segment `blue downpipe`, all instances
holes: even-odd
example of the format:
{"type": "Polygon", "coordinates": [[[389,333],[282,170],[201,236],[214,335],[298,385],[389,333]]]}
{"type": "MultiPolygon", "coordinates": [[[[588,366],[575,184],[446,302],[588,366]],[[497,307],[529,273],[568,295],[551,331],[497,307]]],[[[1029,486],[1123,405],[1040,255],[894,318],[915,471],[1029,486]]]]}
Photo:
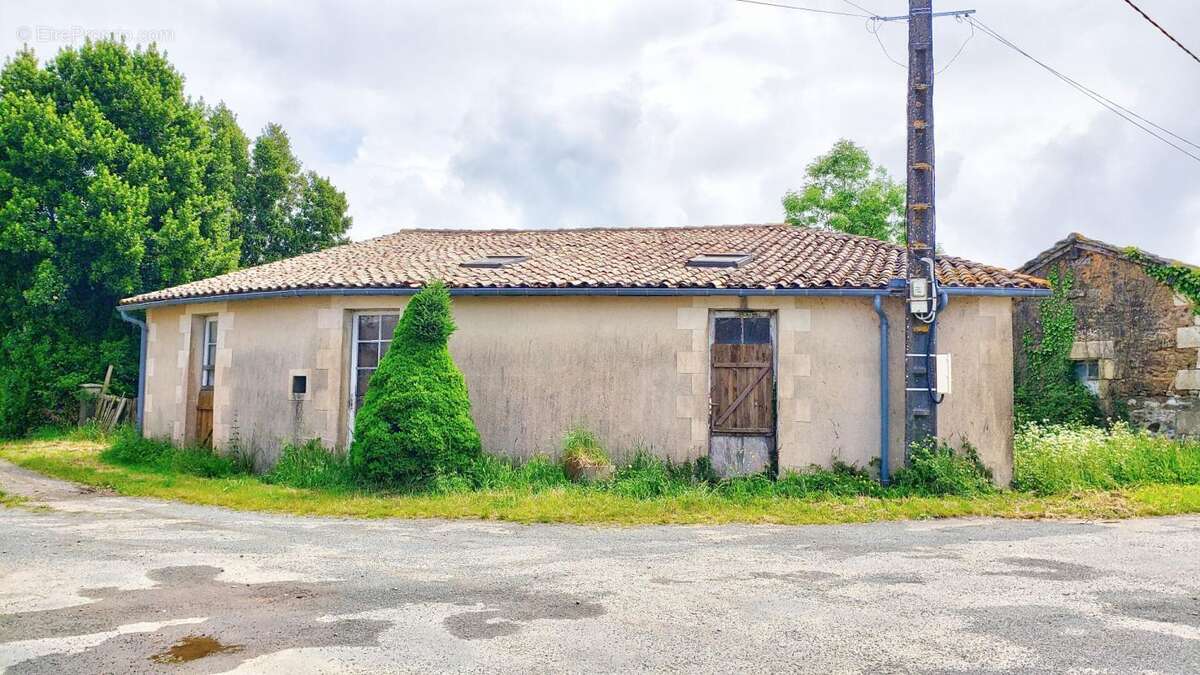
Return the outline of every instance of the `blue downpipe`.
{"type": "Polygon", "coordinates": [[[120,309],[119,313],[122,320],[140,327],[139,362],[137,404],[135,414],[135,422],[137,430],[140,435],[143,429],[143,419],[145,400],[145,385],[147,350],[147,338],[148,328],[145,322],[132,317],[127,314],[128,310],[120,309]]]}
{"type": "Polygon", "coordinates": [[[889,450],[890,430],[890,385],[889,362],[889,322],[882,305],[882,295],[875,295],[873,301],[874,309],[879,318],[880,334],[880,452],[880,483],[887,486],[890,482],[889,450]]]}

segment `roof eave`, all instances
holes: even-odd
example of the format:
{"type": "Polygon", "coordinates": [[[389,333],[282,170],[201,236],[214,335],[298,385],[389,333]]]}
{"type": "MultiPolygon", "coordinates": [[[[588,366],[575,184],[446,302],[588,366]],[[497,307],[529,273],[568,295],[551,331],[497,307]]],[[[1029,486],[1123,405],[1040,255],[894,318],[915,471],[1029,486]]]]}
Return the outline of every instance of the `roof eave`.
{"type": "MultiPolygon", "coordinates": [[[[474,287],[449,289],[450,294],[456,296],[623,296],[627,297],[668,296],[770,296],[871,297],[881,295],[894,295],[903,290],[895,286],[878,287],[739,288],[685,287],[474,287]]],[[[245,292],[158,299],[130,302],[119,305],[118,310],[125,311],[140,310],[163,306],[274,298],[312,296],[413,295],[421,289],[412,287],[355,287],[351,288],[308,288],[245,292]]],[[[952,296],[1022,297],[1044,297],[1050,294],[1049,288],[1017,287],[977,287],[943,286],[942,290],[952,296]]]]}

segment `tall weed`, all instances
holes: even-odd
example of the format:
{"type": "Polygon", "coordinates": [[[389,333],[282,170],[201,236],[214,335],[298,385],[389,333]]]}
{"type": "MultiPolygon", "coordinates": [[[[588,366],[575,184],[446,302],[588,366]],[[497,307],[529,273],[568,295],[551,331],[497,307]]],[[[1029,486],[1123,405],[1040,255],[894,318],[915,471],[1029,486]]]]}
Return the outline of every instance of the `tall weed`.
{"type": "Polygon", "coordinates": [[[306,489],[347,490],[356,487],[356,481],[352,470],[345,456],[326,449],[315,439],[300,445],[288,445],[284,447],[279,460],[271,470],[262,477],[264,482],[306,489]]]}
{"type": "Polygon", "coordinates": [[[1111,489],[1144,484],[1200,484],[1200,442],[1176,440],[1134,429],[1121,421],[1108,429],[1082,426],[1028,424],[1018,430],[1014,440],[1014,488],[1044,495],[1092,489],[1111,489]]]}
{"type": "Polygon", "coordinates": [[[101,454],[102,461],[165,473],[176,473],[209,478],[216,478],[251,473],[252,467],[244,455],[237,453],[220,454],[209,448],[199,447],[178,448],[168,441],[144,438],[133,427],[125,427],[116,432],[113,444],[101,454]]]}
{"type": "Polygon", "coordinates": [[[912,445],[907,466],[895,472],[894,489],[904,495],[935,496],[971,496],[987,494],[995,490],[990,473],[982,464],[974,447],[965,443],[959,451],[944,441],[912,445]]]}

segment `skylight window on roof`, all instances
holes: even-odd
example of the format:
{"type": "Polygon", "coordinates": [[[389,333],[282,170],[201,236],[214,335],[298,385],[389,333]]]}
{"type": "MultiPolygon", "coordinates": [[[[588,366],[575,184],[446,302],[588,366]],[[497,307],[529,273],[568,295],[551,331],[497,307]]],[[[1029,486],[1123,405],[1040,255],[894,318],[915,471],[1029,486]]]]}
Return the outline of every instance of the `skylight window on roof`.
{"type": "Polygon", "coordinates": [[[486,257],[461,262],[459,266],[471,268],[500,268],[519,263],[528,259],[528,256],[484,256],[486,257]]]}
{"type": "Polygon", "coordinates": [[[752,255],[748,253],[715,253],[711,254],[704,254],[698,255],[688,260],[687,266],[692,267],[700,267],[727,268],[738,267],[752,259],[752,255]]]}

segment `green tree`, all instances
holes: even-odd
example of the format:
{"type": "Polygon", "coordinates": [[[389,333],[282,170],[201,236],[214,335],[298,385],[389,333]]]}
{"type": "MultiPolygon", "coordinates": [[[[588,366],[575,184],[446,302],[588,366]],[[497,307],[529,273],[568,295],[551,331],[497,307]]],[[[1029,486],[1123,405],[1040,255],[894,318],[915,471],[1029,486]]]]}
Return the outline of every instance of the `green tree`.
{"type": "Polygon", "coordinates": [[[1052,295],[1039,301],[1038,310],[1039,336],[1027,332],[1022,337],[1024,354],[1017,365],[1018,369],[1015,374],[1014,415],[1018,425],[1030,422],[1089,424],[1101,423],[1104,417],[1095,396],[1082,384],[1075,379],[1070,354],[1075,337],[1077,323],[1074,306],[1070,299],[1073,277],[1068,271],[1052,270],[1047,274],[1052,286],[1052,295]]]}
{"type": "Polygon", "coordinates": [[[371,379],[362,408],[357,413],[349,458],[354,471],[368,483],[392,487],[420,485],[437,475],[458,473],[467,469],[482,453],[480,438],[472,418],[465,380],[450,356],[447,340],[455,328],[451,315],[451,299],[446,287],[439,281],[426,286],[411,299],[396,329],[391,346],[371,379]]]}
{"type": "Polygon", "coordinates": [[[874,165],[865,149],[846,139],[838,140],[829,152],[817,158],[806,167],[806,180],[801,190],[787,192],[782,200],[787,223],[799,226],[825,228],[895,243],[904,242],[905,185],[892,180],[883,167],[874,165]]]}
{"type": "Polygon", "coordinates": [[[0,275],[0,435],[15,435],[41,424],[65,420],[80,382],[100,377],[106,364],[116,365],[117,386],[129,391],[136,378],[138,335],[113,312],[117,299],[148,289],[187,282],[234,269],[238,258],[238,242],[230,237],[232,194],[217,178],[209,121],[213,112],[183,96],[183,79],[154,46],[132,50],[121,42],[103,41],[65,49],[43,67],[28,49],[9,59],[0,73],[0,275]]]}
{"type": "Polygon", "coordinates": [[[229,225],[232,236],[240,238],[250,184],[249,139],[237,123],[236,116],[222,103],[208,110],[208,122],[213,156],[204,181],[209,194],[231,194],[231,199],[226,206],[229,225]]]}
{"type": "Polygon", "coordinates": [[[312,172],[302,172],[302,165],[292,150],[290,140],[285,131],[277,124],[269,124],[255,141],[252,153],[246,202],[243,208],[244,218],[238,231],[243,241],[241,259],[242,266],[252,266],[322,249],[347,242],[345,235],[351,224],[346,196],[337,190],[329,180],[312,172]]]}
{"type": "Polygon", "coordinates": [[[119,319],[114,309],[119,298],[232,271],[242,258],[240,235],[250,231],[258,176],[265,187],[283,180],[287,197],[277,211],[287,216],[276,229],[284,240],[270,252],[275,258],[315,250],[342,241],[349,224],[345,197],[323,178],[302,174],[280,128],[261,141],[263,157],[252,172],[248,140],[225,105],[208,106],[185,96],[182,77],[155,46],[132,49],[120,41],[102,40],[64,49],[43,65],[30,50],[19,51],[0,68],[0,294],[0,436],[19,435],[38,425],[68,421],[79,383],[100,378],[107,364],[115,365],[115,388],[131,393],[137,374],[137,331],[119,319]],[[283,157],[283,169],[270,169],[277,156],[283,157]]]}

